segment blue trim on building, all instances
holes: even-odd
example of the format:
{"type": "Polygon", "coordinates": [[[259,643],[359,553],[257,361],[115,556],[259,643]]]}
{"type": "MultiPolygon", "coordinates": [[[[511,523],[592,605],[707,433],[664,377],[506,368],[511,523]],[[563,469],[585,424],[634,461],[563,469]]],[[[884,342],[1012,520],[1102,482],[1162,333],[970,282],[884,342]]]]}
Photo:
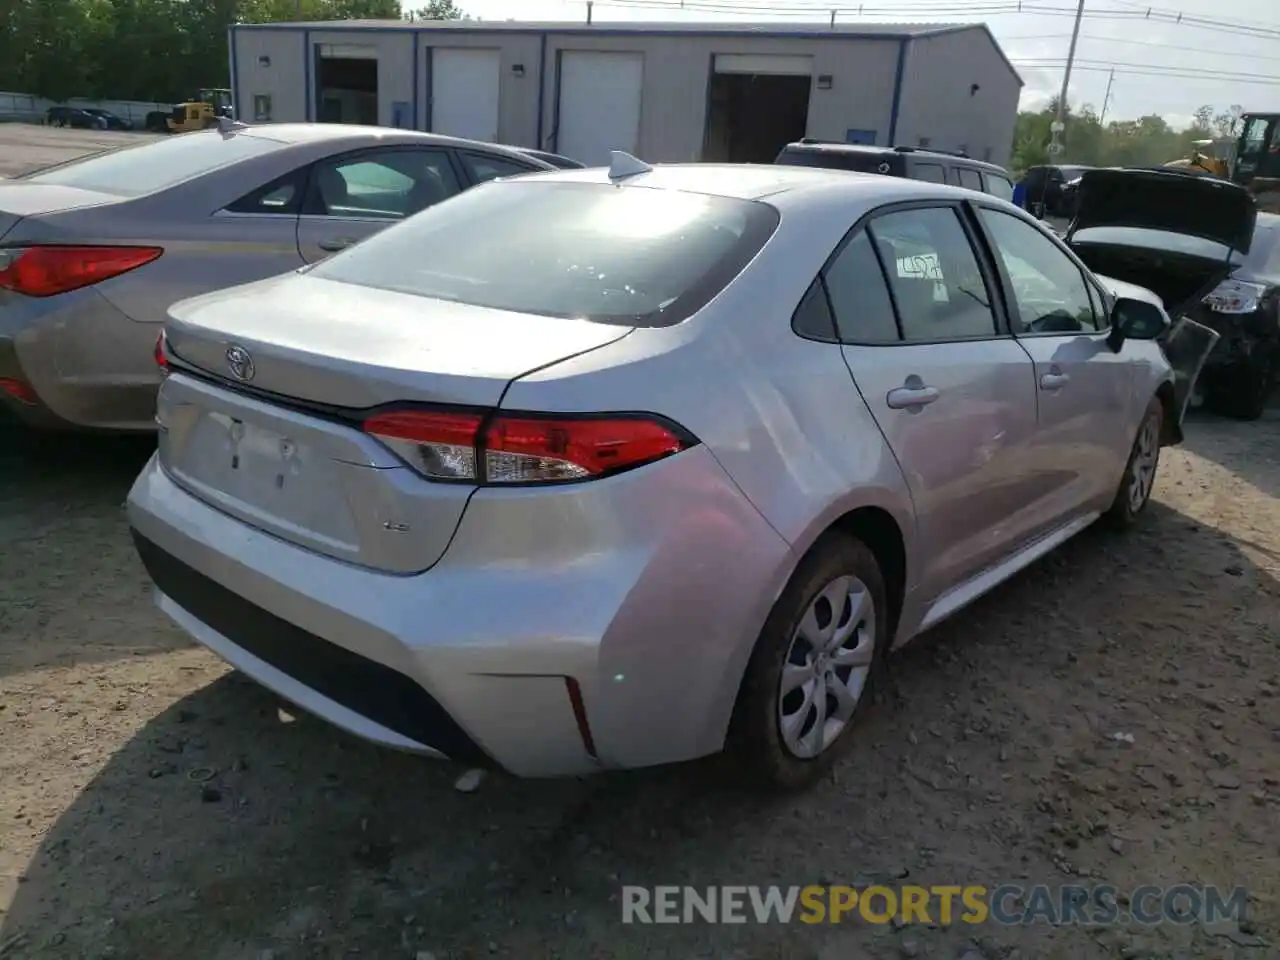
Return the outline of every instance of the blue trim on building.
{"type": "Polygon", "coordinates": [[[950,29],[911,33],[861,32],[834,30],[754,30],[734,28],[689,30],[637,29],[611,29],[603,26],[550,28],[533,26],[523,28],[474,26],[426,28],[370,26],[338,21],[332,25],[285,23],[243,25],[244,29],[261,30],[304,30],[311,32],[389,34],[401,34],[413,29],[445,35],[452,32],[501,35],[526,35],[532,33],[554,34],[558,36],[596,36],[653,38],[664,37],[826,39],[900,41],[950,32],[950,29]]]}
{"type": "Polygon", "coordinates": [[[896,144],[896,136],[902,91],[909,40],[904,39],[900,41],[897,60],[888,131],[887,146],[892,146],[896,144]]]}
{"type": "Polygon", "coordinates": [[[232,96],[233,115],[236,120],[244,120],[244,108],[240,93],[235,33],[236,25],[232,24],[228,28],[229,84],[232,96]]]}
{"type": "Polygon", "coordinates": [[[424,67],[425,76],[424,81],[425,92],[424,119],[424,131],[429,132],[433,131],[434,115],[434,47],[429,45],[425,50],[424,67]]]}
{"type": "Polygon", "coordinates": [[[312,91],[313,65],[313,52],[311,42],[311,31],[303,30],[303,39],[304,55],[303,59],[304,69],[304,98],[306,106],[305,115],[305,121],[312,122],[315,118],[316,106],[318,99],[318,91],[312,91]]]}
{"type": "Polygon", "coordinates": [[[550,144],[550,152],[558,152],[559,146],[559,133],[561,106],[562,60],[563,49],[557,48],[555,55],[552,126],[549,136],[550,144]]]}
{"type": "Polygon", "coordinates": [[[420,83],[420,73],[419,66],[421,46],[419,32],[415,31],[412,35],[413,50],[412,55],[412,81],[413,85],[411,101],[412,105],[412,112],[411,129],[420,130],[420,101],[419,97],[420,83]]]}
{"type": "Polygon", "coordinates": [[[546,71],[548,34],[543,32],[540,37],[538,80],[539,88],[537,97],[536,148],[540,150],[545,149],[543,132],[544,128],[546,83],[546,71]]]}

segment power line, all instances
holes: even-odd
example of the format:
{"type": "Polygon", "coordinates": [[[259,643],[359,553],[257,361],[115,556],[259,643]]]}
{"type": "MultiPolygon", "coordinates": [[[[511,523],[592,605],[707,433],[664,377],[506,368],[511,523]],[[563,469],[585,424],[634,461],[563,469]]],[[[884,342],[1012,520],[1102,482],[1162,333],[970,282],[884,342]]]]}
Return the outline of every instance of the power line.
{"type": "MultiPolygon", "coordinates": [[[[1235,59],[1251,59],[1280,62],[1280,57],[1267,55],[1242,53],[1236,50],[1214,49],[1206,49],[1199,46],[1184,45],[1117,37],[1106,37],[1082,34],[1079,40],[1093,42],[1119,43],[1128,46],[1138,46],[1192,52],[1202,55],[1215,56],[1229,56],[1235,59]]],[[[1070,35],[1065,34],[1003,36],[998,38],[1002,44],[1013,42],[1036,40],[1068,40],[1070,35]]]]}
{"type": "MultiPolygon", "coordinates": [[[[1073,69],[1094,72],[1108,72],[1114,68],[1117,75],[1179,78],[1263,85],[1280,85],[1280,76],[1267,76],[1190,68],[1163,67],[1139,64],[1125,64],[1102,61],[1087,61],[1076,59],[1073,69]]],[[[1036,69],[1053,70],[1065,67],[1065,58],[1012,58],[1013,64],[1036,69]]]]}
{"type": "MultiPolygon", "coordinates": [[[[954,0],[934,0],[909,6],[890,6],[807,3],[784,6],[765,0],[596,0],[598,5],[624,8],[751,15],[760,14],[779,16],[829,16],[833,14],[851,15],[858,18],[884,16],[900,18],[904,15],[977,15],[1025,14],[1075,17],[1076,11],[1070,7],[1015,0],[989,0],[970,5],[954,0]]],[[[1089,18],[1154,23],[1244,35],[1280,39],[1280,25],[1216,19],[1134,3],[1127,9],[1103,9],[1087,10],[1084,15],[1089,18]]]]}

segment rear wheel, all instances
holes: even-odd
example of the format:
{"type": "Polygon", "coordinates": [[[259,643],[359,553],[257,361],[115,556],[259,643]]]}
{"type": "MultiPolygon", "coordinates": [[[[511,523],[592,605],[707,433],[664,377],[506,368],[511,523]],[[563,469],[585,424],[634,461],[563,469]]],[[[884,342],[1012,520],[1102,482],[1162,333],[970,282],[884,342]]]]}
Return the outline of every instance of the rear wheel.
{"type": "Polygon", "coordinates": [[[1131,527],[1146,508],[1154,485],[1159,461],[1160,443],[1164,412],[1159,398],[1152,398],[1139,428],[1122,478],[1114,499],[1104,518],[1111,527],[1122,530],[1131,527]]]}
{"type": "Polygon", "coordinates": [[[850,732],[875,688],[881,671],[889,617],[882,574],[873,553],[859,540],[831,533],[818,542],[801,563],[769,615],[751,657],[735,709],[728,751],[757,785],[775,789],[798,789],[810,785],[828,770],[851,741],[850,732]]]}
{"type": "Polygon", "coordinates": [[[1206,390],[1204,398],[1206,408],[1219,415],[1242,420],[1257,420],[1265,410],[1274,385],[1276,371],[1274,349],[1265,353],[1256,355],[1251,362],[1233,370],[1229,378],[1225,377],[1211,388],[1206,390]]]}

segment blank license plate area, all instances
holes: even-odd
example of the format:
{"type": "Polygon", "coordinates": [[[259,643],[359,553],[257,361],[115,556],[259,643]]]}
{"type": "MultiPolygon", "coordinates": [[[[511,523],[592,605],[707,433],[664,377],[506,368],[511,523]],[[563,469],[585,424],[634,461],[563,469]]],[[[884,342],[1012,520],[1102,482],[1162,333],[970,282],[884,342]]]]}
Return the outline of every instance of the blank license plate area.
{"type": "MultiPolygon", "coordinates": [[[[218,411],[201,410],[183,438],[180,452],[170,448],[169,468],[204,497],[224,509],[263,526],[276,529],[286,537],[320,540],[329,548],[354,549],[358,540],[344,495],[343,464],[335,462],[307,442],[218,411]]],[[[196,413],[198,408],[188,407],[186,413],[196,413]]]]}

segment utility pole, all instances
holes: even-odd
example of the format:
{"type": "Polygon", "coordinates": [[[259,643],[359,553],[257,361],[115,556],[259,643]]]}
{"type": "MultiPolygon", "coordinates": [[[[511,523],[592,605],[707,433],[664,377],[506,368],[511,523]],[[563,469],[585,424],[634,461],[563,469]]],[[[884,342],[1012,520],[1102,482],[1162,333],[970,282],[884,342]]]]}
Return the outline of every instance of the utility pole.
{"type": "Polygon", "coordinates": [[[1058,102],[1056,118],[1051,127],[1051,138],[1050,151],[1051,155],[1056,155],[1062,151],[1062,146],[1059,142],[1059,138],[1065,129],[1065,117],[1069,84],[1085,4],[1085,0],[1079,0],[1073,27],[1063,80],[1058,102]]]}
{"type": "Polygon", "coordinates": [[[1099,118],[1099,127],[1103,126],[1109,103],[1114,77],[1115,69],[1111,68],[1101,111],[1099,118]]]}

